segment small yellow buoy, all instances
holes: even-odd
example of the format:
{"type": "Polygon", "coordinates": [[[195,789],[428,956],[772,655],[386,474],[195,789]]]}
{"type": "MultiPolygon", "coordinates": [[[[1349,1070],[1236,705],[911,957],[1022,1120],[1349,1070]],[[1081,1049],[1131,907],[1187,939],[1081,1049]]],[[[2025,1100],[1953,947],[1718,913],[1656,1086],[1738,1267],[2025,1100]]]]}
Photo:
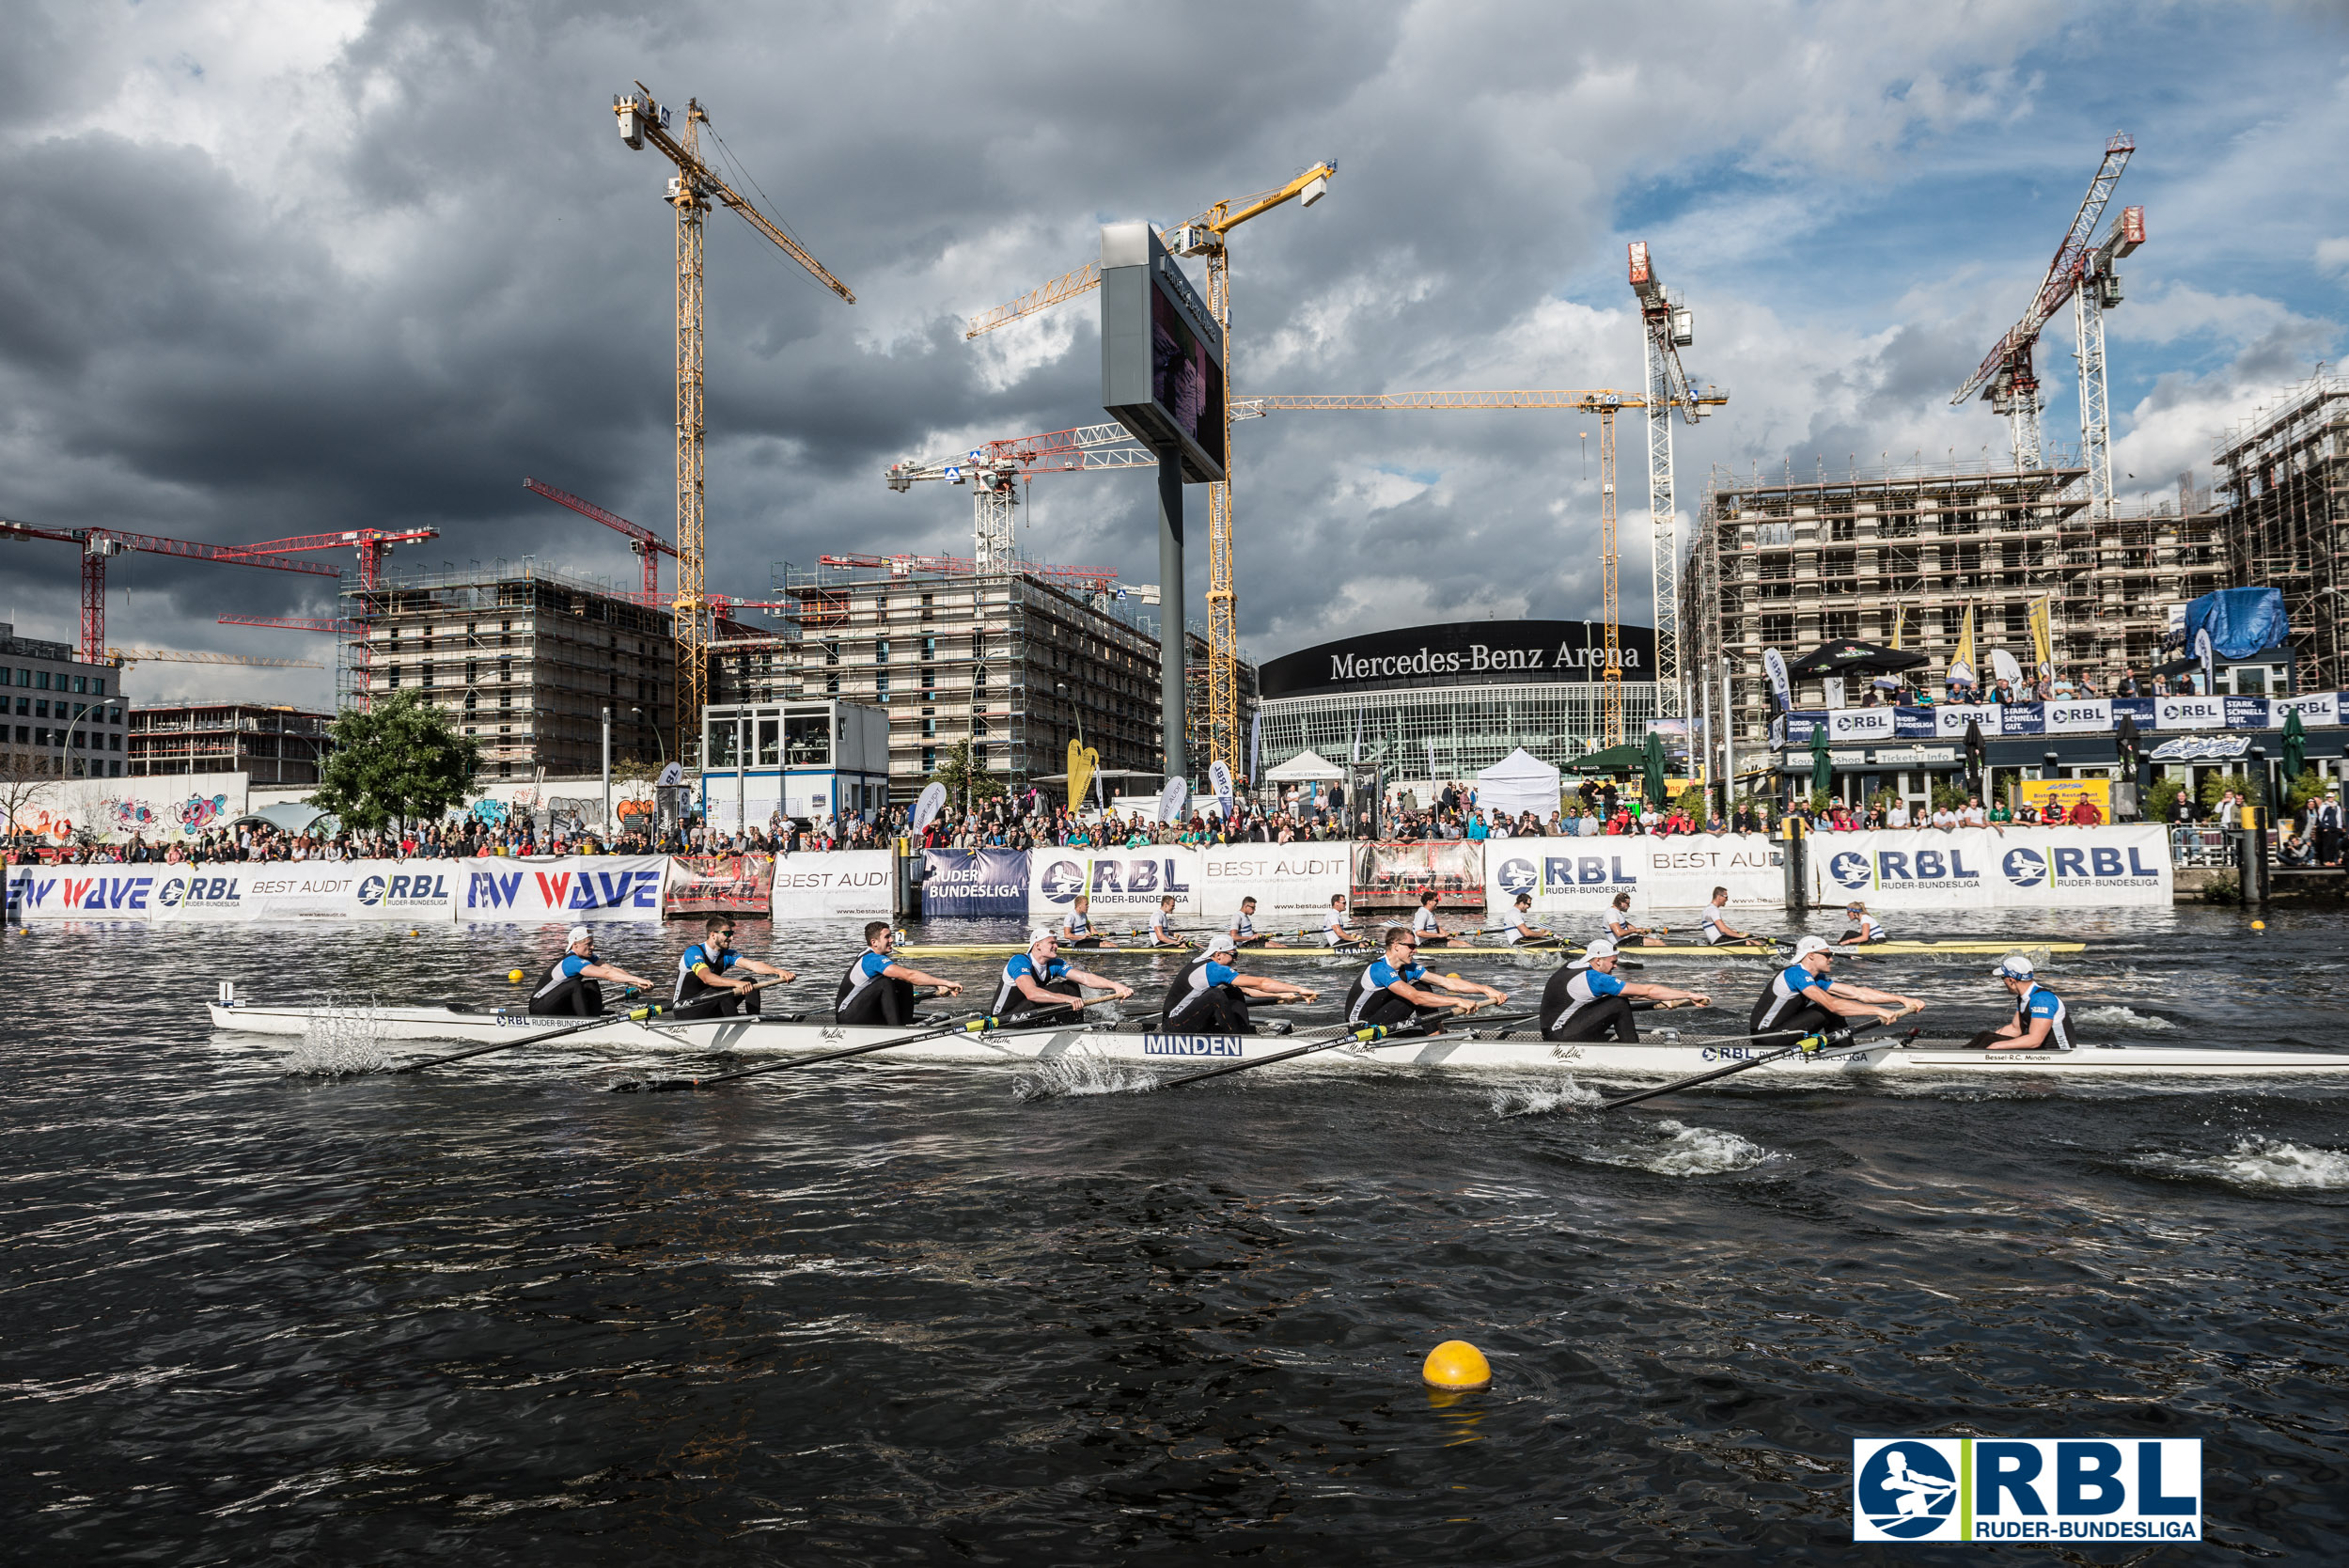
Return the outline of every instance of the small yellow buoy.
{"type": "Polygon", "coordinates": [[[520,983],[525,978],[524,971],[518,967],[509,971],[508,976],[509,982],[520,983]]]}
{"type": "Polygon", "coordinates": [[[2255,932],[2263,932],[2266,929],[2263,920],[2254,920],[2251,924],[2251,929],[2255,932]]]}
{"type": "Polygon", "coordinates": [[[1424,1381],[1433,1387],[1450,1389],[1480,1389],[1490,1386],[1492,1375],[1488,1360],[1476,1347],[1464,1341],[1446,1341],[1429,1354],[1421,1369],[1424,1381]]]}

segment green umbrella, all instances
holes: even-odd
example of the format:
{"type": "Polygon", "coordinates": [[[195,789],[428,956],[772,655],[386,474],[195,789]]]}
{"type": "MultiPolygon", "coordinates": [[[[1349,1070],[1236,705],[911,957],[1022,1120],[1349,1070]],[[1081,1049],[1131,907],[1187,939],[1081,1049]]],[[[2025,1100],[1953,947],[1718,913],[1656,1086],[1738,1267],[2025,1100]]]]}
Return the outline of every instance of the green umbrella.
{"type": "Polygon", "coordinates": [[[1827,728],[1824,723],[1814,724],[1810,740],[1811,760],[1811,784],[1814,792],[1828,792],[1832,786],[1833,762],[1828,745],[1827,728]]]}
{"type": "Polygon", "coordinates": [[[1667,758],[1663,739],[1659,733],[1652,731],[1646,737],[1642,765],[1643,776],[1643,792],[1649,803],[1660,808],[1668,805],[1666,779],[1667,758]]]}
{"type": "Polygon", "coordinates": [[[2306,729],[2299,710],[2294,709],[2289,713],[2283,729],[2282,751],[2282,773],[2287,782],[2296,778],[2305,771],[2306,729]]]}

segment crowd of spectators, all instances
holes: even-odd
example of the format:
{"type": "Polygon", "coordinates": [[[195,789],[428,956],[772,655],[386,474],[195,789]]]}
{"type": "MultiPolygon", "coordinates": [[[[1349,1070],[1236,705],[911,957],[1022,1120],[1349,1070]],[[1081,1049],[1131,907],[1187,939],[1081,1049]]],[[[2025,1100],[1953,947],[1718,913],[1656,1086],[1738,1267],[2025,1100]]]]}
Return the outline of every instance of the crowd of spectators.
{"type": "Polygon", "coordinates": [[[2131,665],[2111,682],[2109,690],[2100,690],[2093,673],[2084,666],[2058,670],[2043,678],[2016,682],[2001,677],[1983,682],[1969,679],[1946,680],[1937,698],[1933,684],[1907,677],[1881,677],[1870,682],[1857,696],[1857,706],[2001,705],[2196,694],[2198,678],[2189,671],[2166,680],[2155,674],[2139,675],[2131,665]]]}

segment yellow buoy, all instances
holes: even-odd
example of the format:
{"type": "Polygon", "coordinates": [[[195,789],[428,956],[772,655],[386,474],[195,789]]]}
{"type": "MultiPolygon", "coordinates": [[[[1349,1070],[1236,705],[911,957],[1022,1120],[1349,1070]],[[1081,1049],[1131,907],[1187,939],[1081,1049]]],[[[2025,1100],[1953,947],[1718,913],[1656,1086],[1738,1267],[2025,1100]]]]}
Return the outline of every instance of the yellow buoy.
{"type": "Polygon", "coordinates": [[[1485,1356],[1474,1346],[1464,1341],[1447,1341],[1433,1349],[1423,1363],[1422,1375],[1425,1382],[1433,1387],[1450,1389],[1478,1389],[1489,1387],[1492,1379],[1491,1369],[1485,1356]]]}
{"type": "Polygon", "coordinates": [[[508,977],[510,982],[519,983],[525,979],[524,971],[518,967],[509,971],[508,977]]]}
{"type": "Polygon", "coordinates": [[[2263,920],[2254,920],[2251,924],[2251,929],[2255,932],[2263,932],[2266,929],[2263,920]]]}

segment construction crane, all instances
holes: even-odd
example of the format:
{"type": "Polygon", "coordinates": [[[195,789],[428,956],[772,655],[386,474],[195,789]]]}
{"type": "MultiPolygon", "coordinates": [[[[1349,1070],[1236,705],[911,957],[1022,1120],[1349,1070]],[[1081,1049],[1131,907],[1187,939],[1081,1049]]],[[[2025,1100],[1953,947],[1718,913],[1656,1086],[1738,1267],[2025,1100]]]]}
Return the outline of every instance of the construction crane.
{"type": "Polygon", "coordinates": [[[296,630],[341,635],[364,635],[368,625],[363,619],[224,615],[215,619],[218,624],[296,630]]]}
{"type": "MultiPolygon", "coordinates": [[[[361,605],[371,613],[384,565],[397,544],[426,541],[439,536],[437,528],[424,526],[395,530],[357,528],[273,541],[246,548],[248,555],[276,554],[315,549],[351,548],[356,553],[361,605]]],[[[353,706],[363,713],[371,706],[371,651],[365,637],[365,619],[357,622],[358,637],[351,645],[353,706]]]]}
{"type": "Polygon", "coordinates": [[[2108,140],[2099,167],[2028,307],[1952,396],[1951,406],[1961,405],[1979,391],[1996,413],[2010,419],[2017,471],[2043,467],[2038,382],[2031,361],[2039,332],[2079,286],[2094,230],[2134,149],[2134,141],[2125,133],[2116,133],[2108,140]]]}
{"type": "Polygon", "coordinates": [[[2122,301],[2121,280],[2112,264],[2131,255],[2145,241],[2144,210],[2140,205],[2125,207],[2102,242],[2083,257],[2078,285],[2072,295],[2075,321],[2075,355],[2079,376],[2083,463],[2087,472],[2090,499],[2089,512],[2091,522],[2107,522],[2112,514],[2113,490],[2103,314],[2122,301]]]}
{"type": "Polygon", "coordinates": [[[211,652],[110,648],[105,651],[113,662],[126,666],[142,662],[165,662],[233,666],[265,668],[324,668],[320,661],[250,656],[211,652]]]}
{"type": "Polygon", "coordinates": [[[107,559],[130,551],[339,578],[339,570],[314,561],[281,558],[286,551],[298,547],[298,541],[283,541],[246,546],[211,545],[109,528],[46,528],[0,519],[0,537],[23,541],[36,539],[76,544],[82,549],[81,651],[85,663],[98,664],[105,660],[105,583],[107,559]]]}
{"type": "Polygon", "coordinates": [[[908,459],[889,467],[884,478],[891,490],[905,494],[916,481],[940,481],[971,487],[974,506],[974,557],[966,568],[944,567],[979,572],[1012,572],[1088,588],[1105,587],[1117,574],[1088,568],[1063,567],[1019,560],[1013,542],[1019,481],[1041,474],[1155,466],[1157,457],[1120,423],[1112,421],[1032,436],[989,442],[952,456],[927,460],[908,459]]]}
{"type": "Polygon", "coordinates": [[[1671,430],[1675,411],[1693,426],[1708,408],[1727,400],[1711,387],[1694,389],[1677,351],[1693,343],[1693,315],[1680,292],[1660,283],[1647,243],[1636,241],[1628,245],[1629,280],[1641,310],[1646,375],[1645,419],[1648,439],[1652,624],[1655,636],[1658,716],[1678,717],[1683,705],[1680,669],[1677,521],[1671,430]]]}
{"type": "MultiPolygon", "coordinates": [[[[1208,756],[1236,768],[1240,762],[1237,692],[1238,646],[1235,579],[1232,562],[1231,428],[1234,418],[1234,374],[1227,235],[1244,223],[1293,200],[1308,208],[1323,197],[1338,169],[1335,160],[1321,160],[1280,186],[1216,204],[1161,237],[1170,253],[1207,260],[1208,305],[1223,333],[1225,360],[1222,458],[1227,477],[1209,487],[1208,671],[1208,756]]],[[[966,335],[969,338],[1099,287],[1098,259],[1012,302],[971,320],[966,335]]]]}
{"type": "Polygon", "coordinates": [[[698,131],[710,118],[697,99],[689,99],[681,133],[671,135],[671,116],[638,80],[634,95],[615,95],[614,111],[624,145],[640,151],[649,142],[677,165],[665,197],[676,214],[676,381],[675,463],[677,514],[674,548],[678,564],[672,619],[678,647],[680,708],[675,719],[679,754],[698,738],[700,713],[708,698],[704,455],[703,220],[713,199],[728,207],[848,304],[856,296],[761,211],[713,172],[698,154],[698,131]]]}
{"type": "Polygon", "coordinates": [[[641,558],[644,592],[658,595],[658,555],[678,556],[676,548],[652,531],[562,490],[525,477],[523,487],[628,537],[631,550],[641,558]]]}

